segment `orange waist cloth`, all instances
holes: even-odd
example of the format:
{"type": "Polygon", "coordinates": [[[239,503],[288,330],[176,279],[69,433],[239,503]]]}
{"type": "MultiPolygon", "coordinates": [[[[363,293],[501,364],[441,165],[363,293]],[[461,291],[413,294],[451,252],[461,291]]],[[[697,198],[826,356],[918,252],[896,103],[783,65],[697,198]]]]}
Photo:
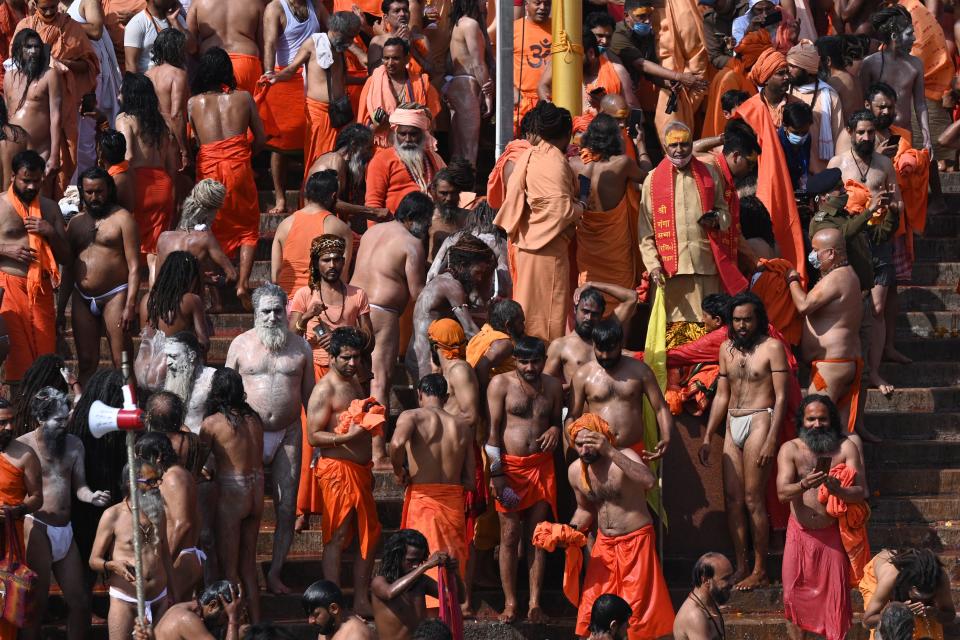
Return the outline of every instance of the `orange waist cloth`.
{"type": "Polygon", "coordinates": [[[56,347],[55,303],[53,290],[49,286],[32,299],[28,289],[27,278],[8,274],[0,271],[0,287],[5,291],[0,309],[0,313],[7,327],[9,339],[9,351],[5,364],[5,374],[7,383],[21,380],[25,372],[39,356],[54,352],[56,347]]]}
{"type": "Polygon", "coordinates": [[[373,495],[372,464],[362,465],[349,461],[329,458],[319,458],[314,468],[314,475],[322,500],[322,533],[324,546],[329,544],[335,531],[353,514],[355,514],[354,526],[348,533],[344,543],[345,547],[350,545],[354,533],[358,532],[361,557],[365,559],[370,558],[375,553],[381,532],[381,528],[373,495]]]}
{"type": "Polygon", "coordinates": [[[577,619],[576,632],[579,637],[587,636],[593,603],[601,595],[607,593],[617,594],[627,602],[633,613],[629,620],[628,633],[629,640],[646,640],[672,634],[674,613],[667,587],[662,574],[657,554],[654,529],[648,524],[634,532],[614,537],[607,536],[598,530],[595,543],[591,551],[584,582],[577,619]]]}
{"type": "Polygon", "coordinates": [[[307,130],[307,135],[304,153],[304,184],[309,177],[309,172],[314,163],[323,155],[333,150],[339,129],[335,129],[331,125],[329,115],[329,104],[307,97],[305,111],[307,130]]]}
{"type": "Polygon", "coordinates": [[[764,304],[769,318],[769,322],[781,332],[788,343],[792,345],[799,344],[802,331],[802,324],[800,316],[790,294],[784,275],[793,268],[792,264],[782,258],[760,259],[764,269],[753,283],[750,290],[759,297],[764,304]]]}
{"type": "MultiPolygon", "coordinates": [[[[913,636],[914,640],[919,640],[923,638],[930,638],[934,640],[944,640],[942,624],[925,616],[914,616],[915,626],[913,636]]],[[[875,571],[876,558],[873,558],[865,565],[862,578],[859,582],[859,588],[865,608],[870,602],[877,587],[877,579],[875,571]]],[[[876,629],[870,629],[870,640],[874,640],[876,629]]]]}
{"type": "Polygon", "coordinates": [[[112,177],[114,177],[129,170],[129,161],[123,161],[108,168],[108,174],[112,177]]]}
{"type": "Polygon", "coordinates": [[[257,82],[263,74],[262,60],[258,57],[250,54],[232,53],[228,53],[233,66],[233,70],[237,85],[237,89],[247,91],[252,95],[255,91],[257,82]]]}
{"type": "MultiPolygon", "coordinates": [[[[23,479],[23,470],[18,467],[8,460],[4,454],[0,453],[0,505],[11,507],[21,504],[26,496],[26,489],[23,479]]],[[[16,640],[18,633],[18,628],[5,620],[0,620],[0,640],[16,640]]],[[[23,535],[23,518],[16,521],[15,527],[22,547],[24,542],[23,535]]]]}
{"type": "Polygon", "coordinates": [[[506,188],[506,183],[503,177],[503,172],[507,162],[514,162],[526,151],[533,146],[525,139],[517,139],[508,143],[489,174],[487,185],[487,198],[491,207],[498,209],[503,205],[506,188]]]}
{"type": "Polygon", "coordinates": [[[298,71],[291,79],[272,84],[266,83],[257,84],[254,97],[258,107],[259,114],[263,122],[269,148],[281,151],[303,150],[306,126],[305,111],[301,106],[305,101],[305,91],[302,73],[298,71]]]}
{"type": "Polygon", "coordinates": [[[162,167],[137,167],[134,171],[134,177],[136,196],[136,208],[134,214],[140,234],[142,254],[156,254],[159,235],[168,228],[174,212],[174,182],[162,167]]]}
{"type": "Polygon", "coordinates": [[[197,179],[213,178],[226,186],[226,198],[214,222],[212,230],[226,255],[231,256],[242,246],[256,246],[259,238],[260,217],[258,193],[256,187],[251,162],[251,149],[245,133],[230,138],[201,145],[197,158],[197,179]]]}
{"type": "MultiPolygon", "coordinates": [[[[408,485],[405,492],[400,528],[417,530],[426,537],[430,554],[441,550],[458,559],[458,571],[461,577],[465,579],[468,556],[468,548],[466,534],[464,487],[458,484],[425,483],[408,485]]],[[[434,608],[438,606],[438,599],[426,596],[426,608],[434,608]]],[[[428,571],[427,575],[438,581],[438,572],[435,568],[428,571]]]]}
{"type": "MultiPolygon", "coordinates": [[[[828,491],[825,485],[821,485],[818,490],[818,501],[826,506],[826,514],[838,520],[842,542],[851,562],[850,582],[851,586],[857,586],[864,574],[864,568],[871,558],[870,548],[866,528],[871,512],[868,503],[848,503],[828,491]]],[[[842,488],[852,487],[856,479],[856,471],[841,462],[830,470],[830,476],[837,478],[842,488]]]]}
{"type": "MultiPolygon", "coordinates": [[[[625,230],[629,227],[631,215],[626,191],[623,197],[615,208],[605,211],[584,211],[577,227],[576,258],[579,275],[577,283],[581,285],[588,281],[609,283],[628,288],[633,288],[636,269],[636,236],[631,237],[625,230]]],[[[612,310],[619,302],[609,295],[604,294],[608,309],[612,310]]]]}
{"type": "Polygon", "coordinates": [[[849,358],[843,359],[835,359],[814,360],[811,364],[811,379],[816,389],[820,391],[827,387],[827,383],[817,369],[820,363],[856,363],[856,372],[849,389],[837,402],[837,407],[842,410],[849,405],[848,432],[853,433],[858,413],[858,403],[860,392],[861,379],[864,363],[862,358],[853,359],[849,358]]]}
{"type": "MultiPolygon", "coordinates": [[[[296,509],[297,515],[321,514],[323,510],[322,497],[317,487],[311,467],[313,455],[313,448],[307,440],[307,430],[308,426],[306,412],[301,409],[302,439],[301,468],[296,509]]],[[[318,381],[329,371],[328,367],[319,366],[314,360],[315,381],[318,381]]]]}
{"type": "Polygon", "coordinates": [[[578,606],[580,599],[580,576],[584,554],[580,549],[586,545],[586,538],[583,533],[565,524],[542,522],[536,526],[532,539],[532,545],[552,553],[558,546],[565,549],[565,563],[563,581],[563,590],[565,595],[574,606],[578,606]]]}
{"type": "Polygon", "coordinates": [[[541,501],[546,502],[550,505],[554,519],[557,518],[556,496],[557,492],[553,452],[541,452],[526,456],[517,456],[504,454],[502,460],[504,473],[508,484],[520,498],[519,503],[512,509],[507,509],[497,500],[496,507],[498,512],[519,512],[528,509],[541,501]]]}
{"type": "Polygon", "coordinates": [[[287,294],[290,300],[301,287],[309,284],[310,250],[313,239],[324,234],[324,224],[326,219],[331,213],[327,211],[311,214],[296,211],[292,214],[293,220],[282,249],[281,262],[277,277],[277,283],[287,294]]]}

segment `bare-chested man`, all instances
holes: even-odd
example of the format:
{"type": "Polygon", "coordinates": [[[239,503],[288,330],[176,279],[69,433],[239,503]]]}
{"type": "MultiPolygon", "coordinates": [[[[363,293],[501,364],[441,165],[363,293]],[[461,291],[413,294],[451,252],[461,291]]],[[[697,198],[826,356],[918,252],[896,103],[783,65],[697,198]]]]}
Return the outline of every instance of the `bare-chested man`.
{"type": "Polygon", "coordinates": [[[600,282],[587,281],[574,292],[574,331],[550,343],[547,352],[547,360],[544,373],[564,380],[564,389],[568,389],[579,367],[595,359],[592,338],[593,329],[602,319],[606,310],[605,294],[620,302],[612,311],[612,316],[623,326],[628,325],[637,308],[637,295],[636,290],[600,282]]]}
{"type": "Polygon", "coordinates": [[[211,450],[216,468],[215,482],[218,489],[215,519],[216,545],[220,571],[229,581],[241,583],[248,602],[251,621],[256,624],[261,619],[256,545],[263,508],[264,483],[263,470],[263,425],[259,416],[246,401],[242,378],[233,369],[220,369],[214,376],[200,433],[203,448],[211,450]]]}
{"type": "Polygon", "coordinates": [[[460,417],[474,427],[481,414],[479,383],[475,371],[465,360],[466,336],[460,324],[451,318],[443,318],[430,323],[427,332],[429,341],[430,357],[434,371],[443,374],[448,386],[447,400],[444,406],[444,410],[460,417]]]}
{"type": "Polygon", "coordinates": [[[151,394],[144,407],[144,421],[148,431],[163,434],[171,443],[177,457],[177,463],[191,472],[195,478],[200,478],[204,464],[209,456],[209,449],[201,451],[201,441],[199,435],[191,432],[184,422],[186,412],[184,404],[177,394],[167,391],[158,391],[151,394]]]}
{"type": "Polygon", "coordinates": [[[594,360],[586,363],[577,370],[571,382],[570,412],[567,417],[568,421],[579,417],[586,412],[597,415],[608,423],[619,447],[632,447],[647,461],[659,459],[666,451],[671,439],[673,428],[673,419],[652,371],[643,363],[633,358],[623,356],[623,329],[619,322],[609,319],[595,325],[592,334],[594,360]],[[657,416],[660,439],[653,451],[643,451],[643,401],[645,397],[657,416]]]}
{"type": "Polygon", "coordinates": [[[228,350],[226,366],[236,370],[243,379],[247,400],[263,421],[263,463],[270,466],[274,496],[279,496],[275,503],[277,525],[274,538],[272,562],[267,577],[267,586],[273,593],[291,593],[280,579],[280,571],[292,541],[301,458],[301,409],[306,409],[314,386],[313,353],[307,342],[289,330],[285,310],[287,302],[286,293],[275,284],[267,283],[256,290],[253,297],[255,327],[234,339],[228,350]]]}
{"type": "Polygon", "coordinates": [[[202,586],[205,555],[198,547],[202,525],[198,493],[197,481],[188,469],[181,465],[178,455],[166,433],[150,432],[141,436],[136,445],[136,455],[152,464],[162,472],[163,480],[160,489],[165,507],[168,543],[173,561],[173,572],[170,590],[174,602],[185,602],[192,599],[196,588],[202,586]]]}
{"type": "Polygon", "coordinates": [[[554,450],[561,439],[563,392],[560,380],[543,374],[547,349],[541,339],[531,336],[524,336],[515,342],[513,355],[516,361],[516,370],[491,379],[486,393],[490,419],[490,435],[485,447],[496,497],[501,527],[501,542],[499,560],[502,585],[505,595],[505,607],[500,617],[501,622],[514,622],[517,618],[516,574],[519,543],[524,541],[529,573],[530,593],[528,619],[533,623],[542,622],[547,618],[540,608],[540,595],[546,560],[545,550],[532,547],[531,541],[534,529],[541,522],[557,518],[556,503],[556,477],[554,465],[554,450]]]}
{"type": "MultiPolygon", "coordinates": [[[[460,579],[464,576],[468,558],[465,516],[465,492],[474,488],[476,465],[473,450],[474,432],[472,425],[456,414],[445,411],[448,384],[440,373],[432,373],[421,378],[417,384],[419,408],[405,411],[400,415],[391,441],[390,456],[395,475],[407,487],[401,528],[418,530],[427,537],[430,552],[443,552],[457,560],[460,579]]],[[[460,597],[466,602],[466,591],[461,583],[460,597]]]]}
{"type": "Polygon", "coordinates": [[[577,507],[569,526],[587,533],[596,519],[597,532],[583,584],[576,628],[577,636],[584,637],[591,622],[593,603],[604,593],[619,594],[631,608],[630,632],[640,638],[657,638],[671,635],[674,621],[673,609],[657,556],[655,535],[647,505],[647,493],[656,486],[656,477],[633,447],[617,447],[612,426],[593,413],[584,415],[568,426],[568,438],[580,458],[572,462],[567,470],[567,478],[575,494],[577,507]]]}
{"type": "Polygon", "coordinates": [[[346,612],[346,601],[342,592],[338,586],[329,580],[320,580],[312,584],[304,591],[301,601],[309,624],[319,627],[319,636],[326,640],[373,640],[375,635],[363,619],[355,615],[347,617],[346,612]]]}
{"type": "Polygon", "coordinates": [[[333,150],[319,157],[310,168],[308,174],[312,175],[321,170],[332,169],[337,172],[339,185],[335,212],[349,221],[357,233],[366,232],[368,220],[383,221],[388,220],[389,212],[386,208],[373,208],[364,206],[366,171],[374,151],[373,134],[370,128],[357,123],[352,123],[343,127],[337,135],[333,150]]]}
{"type": "Polygon", "coordinates": [[[100,336],[103,331],[107,336],[114,368],[119,369],[123,351],[133,360],[133,345],[131,331],[136,319],[136,301],[140,283],[139,264],[139,233],[133,214],[117,205],[115,183],[105,170],[95,167],[83,172],[80,182],[83,211],[71,219],[67,229],[67,238],[76,260],[64,273],[65,290],[60,295],[58,321],[62,323],[67,300],[72,298],[71,319],[77,352],[79,382],[83,387],[98,367],[100,356],[100,336]]]}
{"type": "Polygon", "coordinates": [[[166,372],[163,383],[164,390],[174,393],[182,400],[186,410],[184,423],[193,434],[199,433],[201,423],[203,419],[206,400],[215,370],[204,365],[203,355],[196,337],[191,332],[181,331],[171,336],[167,336],[163,344],[163,352],[166,364],[166,372]]]}
{"type": "Polygon", "coordinates": [[[734,585],[734,569],[730,562],[724,555],[714,552],[708,552],[699,558],[693,568],[693,588],[677,612],[673,628],[673,640],[725,640],[725,625],[720,607],[729,601],[734,585]]]}
{"type": "MultiPolygon", "coordinates": [[[[128,482],[123,481],[123,501],[108,508],[101,517],[88,564],[93,571],[106,574],[109,587],[110,606],[107,621],[110,640],[126,640],[131,637],[137,612],[133,540],[133,521],[128,482]]],[[[173,568],[167,538],[164,504],[159,488],[162,479],[160,471],[156,466],[136,458],[134,464],[140,510],[138,526],[142,534],[141,554],[147,623],[158,622],[172,602],[168,590],[172,585],[173,568]]],[[[128,476],[128,466],[124,465],[122,475],[125,480],[128,476]]]]}
{"type": "Polygon", "coordinates": [[[152,48],[152,56],[153,66],[144,73],[153,84],[159,101],[160,112],[176,141],[180,156],[179,168],[181,172],[190,162],[190,155],[186,140],[186,107],[190,93],[186,65],[186,45],[187,37],[184,32],[173,28],[166,28],[158,34],[152,48]]]}
{"type": "Polygon", "coordinates": [[[387,40],[395,37],[401,39],[407,43],[410,51],[411,63],[411,71],[424,72],[429,54],[429,44],[427,38],[417,30],[412,28],[411,20],[416,18],[412,15],[409,0],[383,0],[381,3],[382,17],[381,21],[384,32],[373,37],[368,47],[367,58],[367,68],[371,72],[383,63],[383,51],[387,40]]]}
{"type": "Polygon", "coordinates": [[[448,269],[426,284],[417,298],[413,314],[414,331],[406,355],[407,368],[419,378],[430,372],[430,358],[428,328],[433,321],[442,317],[454,317],[464,330],[467,338],[472,337],[480,331],[471,313],[484,307],[491,294],[491,279],[496,266],[496,259],[492,250],[482,241],[470,234],[465,234],[448,251],[448,269]]]}
{"type": "Polygon", "coordinates": [[[734,297],[729,304],[728,338],[720,347],[718,384],[699,457],[702,464],[708,464],[713,436],[723,423],[727,428],[723,443],[723,472],[725,503],[729,529],[734,542],[737,570],[734,579],[737,590],[746,591],[769,584],[765,566],[767,557],[769,525],[765,501],[767,482],[779,444],[779,434],[786,412],[790,370],[784,345],[769,335],[766,309],[754,293],[746,292],[734,297]],[[749,515],[749,529],[754,551],[754,561],[752,574],[747,559],[747,526],[745,510],[749,515]]]}
{"type": "Polygon", "coordinates": [[[239,632],[243,601],[241,589],[234,587],[229,581],[223,580],[212,584],[203,591],[195,601],[185,602],[172,606],[164,615],[154,629],[154,640],[214,640],[219,637],[225,640],[240,640],[239,632]]]}
{"type": "Polygon", "coordinates": [[[237,81],[238,89],[253,93],[257,82],[263,72],[262,62],[264,2],[236,2],[224,3],[218,0],[196,0],[190,3],[187,15],[187,28],[198,39],[198,51],[201,55],[214,46],[222,48],[229,54],[237,81]]]}
{"type": "Polygon", "coordinates": [[[857,402],[860,391],[860,372],[862,365],[859,329],[863,310],[858,279],[855,272],[848,262],[841,232],[836,229],[823,229],[815,233],[811,241],[816,260],[812,265],[819,270],[822,277],[809,292],[804,292],[799,275],[792,271],[786,277],[792,299],[804,321],[801,343],[801,356],[811,367],[811,384],[808,392],[824,394],[837,404],[843,421],[851,432],[856,421],[857,402]]]}
{"type": "Polygon", "coordinates": [[[451,111],[451,157],[462,157],[476,167],[481,120],[493,114],[494,89],[487,63],[487,53],[490,45],[486,30],[487,21],[485,13],[486,2],[463,2],[452,5],[449,21],[453,26],[449,44],[450,71],[443,89],[443,97],[451,111]]]}
{"type": "Polygon", "coordinates": [[[319,448],[319,455],[313,460],[312,471],[324,504],[322,526],[324,550],[322,561],[324,578],[336,584],[340,583],[341,557],[349,540],[356,538],[357,553],[354,559],[354,611],[367,618],[372,612],[368,590],[376,550],[381,530],[373,497],[373,478],[370,466],[372,458],[372,433],[352,419],[345,430],[338,428],[341,416],[354,402],[363,400],[364,394],[357,377],[357,368],[366,339],[359,330],[349,327],[341,327],[334,330],[327,350],[330,357],[330,370],[315,386],[309,403],[307,438],[310,445],[319,448]]]}
{"type": "MultiPolygon", "coordinates": [[[[399,349],[400,318],[410,300],[416,300],[424,286],[426,268],[424,240],[427,236],[432,218],[434,206],[429,196],[415,191],[404,197],[397,210],[393,221],[375,225],[363,235],[358,251],[355,270],[350,284],[365,290],[369,299],[376,344],[372,354],[372,368],[371,395],[385,406],[389,416],[389,401],[392,369],[397,360],[399,349]]],[[[383,438],[376,438],[374,442],[374,464],[379,469],[389,469],[383,438]]]]}
{"type": "Polygon", "coordinates": [[[777,489],[780,502],[790,502],[791,513],[786,536],[783,564],[784,606],[790,639],[797,640],[814,633],[832,640],[841,640],[851,626],[852,618],[849,584],[850,562],[844,547],[837,519],[828,514],[826,505],[819,500],[820,487],[824,485],[828,494],[852,507],[864,503],[868,495],[861,455],[856,445],[843,435],[837,408],[829,398],[812,393],[801,402],[798,437],[781,446],[777,460],[777,489]],[[851,486],[841,486],[841,481],[829,472],[839,465],[846,465],[847,471],[854,474],[851,486]]]}
{"type": "Polygon", "coordinates": [[[10,124],[22,127],[28,134],[28,149],[37,151],[46,163],[44,169],[45,195],[52,196],[53,179],[60,167],[61,146],[67,144],[62,139],[61,117],[62,83],[60,72],[50,66],[50,55],[39,34],[30,28],[19,31],[14,38],[11,48],[12,68],[5,73],[3,92],[10,124]]]}
{"type": "Polygon", "coordinates": [[[113,129],[108,129],[98,135],[98,164],[108,172],[115,182],[117,204],[125,210],[132,212],[136,204],[136,196],[133,175],[128,169],[129,165],[126,160],[126,140],[121,133],[113,129]]]}
{"type": "Polygon", "coordinates": [[[819,37],[815,44],[818,53],[824,70],[825,80],[838,94],[843,114],[851,114],[862,107],[864,95],[864,88],[860,86],[860,80],[847,70],[844,52],[844,41],[842,35],[819,37]]]}
{"type": "Polygon", "coordinates": [[[46,611],[51,572],[55,575],[68,607],[67,637],[73,640],[86,638],[90,621],[90,599],[86,588],[80,554],[76,545],[70,520],[71,500],[75,493],[78,500],[101,508],[110,504],[110,493],[106,491],[93,491],[87,486],[84,467],[84,447],[78,437],[67,433],[69,406],[66,395],[50,387],[45,387],[31,401],[29,409],[36,428],[17,439],[34,451],[40,463],[43,487],[43,507],[25,517],[26,561],[38,576],[32,591],[32,615],[20,635],[25,638],[39,638],[41,624],[46,611]]]}

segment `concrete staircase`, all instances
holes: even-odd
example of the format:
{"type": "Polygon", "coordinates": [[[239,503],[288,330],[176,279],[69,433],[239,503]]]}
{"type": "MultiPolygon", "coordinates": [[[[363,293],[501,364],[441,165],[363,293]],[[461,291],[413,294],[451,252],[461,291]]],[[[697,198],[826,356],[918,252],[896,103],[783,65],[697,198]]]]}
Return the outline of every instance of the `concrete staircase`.
{"type": "MultiPolygon", "coordinates": [[[[944,176],[944,189],[953,194],[950,213],[930,218],[926,236],[916,242],[918,261],[914,268],[914,284],[901,290],[901,309],[897,321],[898,348],[917,362],[908,366],[883,364],[883,374],[898,388],[888,399],[871,389],[867,401],[867,426],[885,442],[867,448],[867,466],[873,514],[869,529],[872,549],[912,545],[934,547],[948,567],[958,603],[960,592],[960,388],[960,295],[955,291],[960,274],[960,175],[944,176]]],[[[545,625],[503,625],[494,621],[504,601],[500,589],[480,589],[475,592],[479,620],[466,622],[466,638],[562,640],[574,637],[575,612],[561,593],[563,553],[554,553],[549,562],[543,605],[552,622],[545,625]]],[[[771,640],[785,636],[780,579],[780,553],[775,552],[767,563],[774,585],[748,593],[735,593],[726,610],[727,634],[739,640],[771,640]]],[[[709,546],[696,550],[666,534],[664,570],[676,608],[688,593],[690,569],[697,555],[707,548],[730,552],[721,541],[727,540],[721,500],[706,500],[712,528],[698,542],[709,546]]],[[[296,535],[283,577],[289,586],[300,590],[321,577],[320,562],[323,546],[317,517],[310,530],[296,535]]],[[[232,292],[223,292],[223,311],[212,317],[213,330],[208,365],[221,366],[232,338],[253,325],[251,315],[243,312],[232,292]]],[[[316,631],[306,626],[298,595],[277,597],[264,592],[262,596],[264,617],[282,623],[301,638],[316,638],[316,631]]],[[[399,526],[403,493],[391,474],[376,473],[375,491],[385,539],[399,526]]],[[[258,282],[268,278],[271,237],[282,217],[265,213],[261,217],[262,235],[252,278],[258,282]]],[[[671,520],[685,517],[680,507],[671,507],[670,494],[690,488],[689,461],[677,466],[668,458],[664,477],[671,520]]],[[[269,562],[274,526],[272,503],[266,505],[257,552],[264,571],[269,562]]],[[[51,605],[50,638],[63,637],[63,603],[55,596],[51,605]]],[[[410,391],[413,382],[398,365],[394,390],[404,405],[414,400],[410,391]]],[[[347,552],[342,574],[347,594],[351,594],[351,555],[347,552]]],[[[95,611],[105,616],[107,594],[99,588],[95,595],[95,611]]],[[[699,440],[703,423],[685,418],[682,423],[694,426],[689,436],[699,440]]],[[[848,637],[857,640],[868,637],[863,627],[856,623],[848,637]]],[[[106,638],[105,625],[95,625],[91,637],[106,638]]],[[[863,605],[859,593],[853,592],[858,621],[863,605]]],[[[960,624],[947,629],[947,637],[960,638],[960,624]]],[[[261,210],[266,211],[273,202],[261,191],[261,210]]],[[[518,583],[524,586],[526,578],[522,566],[518,583]]],[[[672,456],[688,456],[680,447],[672,456]]],[[[296,203],[296,194],[290,193],[287,202],[296,203]]]]}

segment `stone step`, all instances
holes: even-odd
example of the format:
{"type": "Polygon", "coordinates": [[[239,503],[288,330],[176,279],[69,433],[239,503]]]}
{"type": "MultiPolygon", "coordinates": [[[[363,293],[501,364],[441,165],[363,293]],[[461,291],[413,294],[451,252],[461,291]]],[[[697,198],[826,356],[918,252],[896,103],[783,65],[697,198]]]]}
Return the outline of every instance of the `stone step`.
{"type": "MultiPolygon", "coordinates": [[[[960,216],[954,215],[941,215],[939,216],[929,216],[923,236],[925,238],[942,238],[957,237],[960,226],[960,216]]],[[[922,260],[922,255],[917,257],[922,260]]]]}
{"type": "MultiPolygon", "coordinates": [[[[905,355],[917,361],[915,364],[924,364],[931,361],[950,361],[955,362],[960,360],[960,338],[946,337],[942,338],[930,337],[914,338],[898,338],[895,343],[898,350],[905,355]]],[[[907,370],[912,370],[913,365],[895,365],[902,366],[907,370]]],[[[960,313],[957,320],[960,321],[960,313]]]]}
{"type": "Polygon", "coordinates": [[[957,331],[960,336],[960,312],[950,311],[908,311],[898,314],[896,325],[896,334],[898,338],[913,337],[931,340],[934,344],[938,341],[946,339],[952,331],[957,331]],[[946,335],[938,338],[938,332],[946,331],[946,335]]]}
{"type": "Polygon", "coordinates": [[[868,535],[872,549],[891,548],[920,547],[930,548],[937,551],[950,550],[960,548],[960,521],[951,520],[943,522],[920,524],[909,524],[871,523],[868,527],[868,535]]]}
{"type": "Polygon", "coordinates": [[[956,286],[958,279],[960,279],[960,262],[924,262],[918,261],[913,264],[912,278],[913,284],[928,286],[933,285],[956,286]]]}
{"type": "Polygon", "coordinates": [[[960,253],[960,239],[953,237],[923,237],[915,239],[915,254],[919,260],[926,262],[932,262],[954,260],[960,253]]]}
{"type": "Polygon", "coordinates": [[[875,495],[891,497],[898,496],[954,496],[960,494],[960,469],[933,469],[929,468],[915,469],[889,469],[873,470],[868,478],[869,486],[875,495]]]}
{"type": "Polygon", "coordinates": [[[941,412],[928,415],[924,415],[922,419],[917,419],[915,414],[899,414],[895,413],[885,414],[873,413],[866,416],[867,427],[877,436],[897,440],[960,440],[960,413],[941,412]]]}
{"type": "Polygon", "coordinates": [[[898,441],[887,440],[879,444],[868,447],[866,451],[866,461],[868,469],[881,468],[890,465],[901,465],[911,467],[960,468],[960,441],[930,441],[926,440],[898,441]]]}
{"type": "Polygon", "coordinates": [[[955,411],[960,409],[960,389],[953,387],[938,387],[934,388],[898,388],[889,396],[884,396],[876,389],[869,389],[865,408],[868,413],[931,413],[945,411],[955,411]]]}
{"type": "Polygon", "coordinates": [[[960,294],[956,294],[956,284],[952,286],[921,286],[911,285],[900,288],[900,306],[903,311],[946,311],[960,308],[960,294]]]}
{"type": "Polygon", "coordinates": [[[933,497],[910,497],[898,496],[886,498],[871,498],[870,505],[872,510],[871,521],[878,523],[904,523],[913,524],[949,521],[955,518],[960,518],[960,498],[943,496],[933,497]]]}
{"type": "MultiPolygon", "coordinates": [[[[907,365],[891,363],[882,363],[880,367],[881,376],[888,382],[896,386],[948,386],[960,384],[960,361],[942,361],[951,356],[948,352],[937,356],[937,361],[917,361],[907,365]]],[[[951,346],[956,346],[951,339],[943,345],[945,352],[951,346]]]]}

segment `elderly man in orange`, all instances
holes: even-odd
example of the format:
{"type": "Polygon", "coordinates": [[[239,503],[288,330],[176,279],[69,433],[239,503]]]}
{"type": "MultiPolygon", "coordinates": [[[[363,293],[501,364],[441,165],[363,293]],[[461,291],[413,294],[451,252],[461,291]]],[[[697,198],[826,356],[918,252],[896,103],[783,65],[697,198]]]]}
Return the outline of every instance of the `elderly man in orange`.
{"type": "Polygon", "coordinates": [[[494,222],[506,231],[512,244],[511,264],[515,273],[513,298],[523,306],[527,333],[549,342],[566,334],[571,289],[569,245],[575,234],[575,227],[585,208],[579,197],[576,178],[565,157],[565,152],[571,138],[572,120],[568,111],[549,103],[539,105],[540,142],[517,159],[507,187],[505,199],[494,222]]]}
{"type": "Polygon", "coordinates": [[[513,36],[513,72],[515,115],[515,125],[539,102],[538,88],[541,76],[551,55],[552,37],[550,18],[552,0],[524,0],[524,16],[514,21],[513,36]]]}
{"type": "Polygon", "coordinates": [[[629,604],[633,614],[629,619],[627,638],[637,640],[667,636],[672,633],[674,614],[669,594],[657,557],[655,535],[647,505],[646,493],[656,485],[656,476],[632,448],[618,448],[608,423],[597,415],[586,413],[568,426],[569,439],[579,457],[568,467],[567,478],[576,495],[577,508],[570,522],[571,527],[582,532],[589,531],[597,514],[598,530],[584,580],[577,620],[576,633],[582,637],[587,635],[594,601],[604,593],[617,593],[629,604]]]}

